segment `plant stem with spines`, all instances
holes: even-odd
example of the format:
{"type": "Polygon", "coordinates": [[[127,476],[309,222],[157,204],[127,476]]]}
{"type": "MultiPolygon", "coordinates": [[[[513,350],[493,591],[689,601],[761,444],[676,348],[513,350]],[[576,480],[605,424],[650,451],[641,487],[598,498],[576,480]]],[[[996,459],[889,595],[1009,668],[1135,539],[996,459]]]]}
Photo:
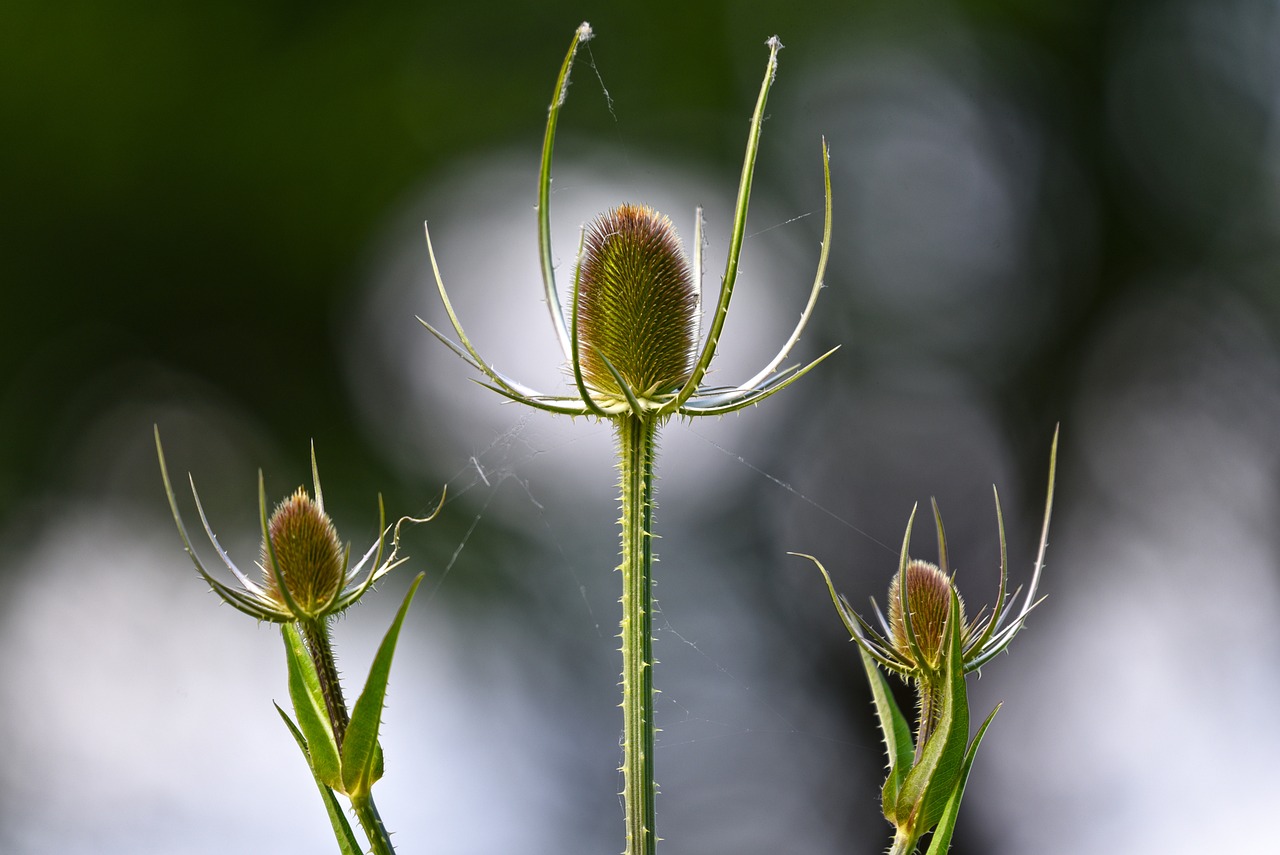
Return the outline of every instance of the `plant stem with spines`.
{"type": "MultiPolygon", "coordinates": [[[[337,746],[340,755],[350,719],[342,691],[327,624],[322,620],[298,621],[303,636],[314,663],[337,746]]],[[[391,844],[389,834],[370,795],[366,795],[363,799],[352,799],[353,810],[370,843],[372,855],[394,855],[394,848],[391,844]]]]}
{"type": "Polygon", "coordinates": [[[371,797],[367,797],[360,800],[353,800],[353,809],[370,843],[372,855],[394,855],[394,848],[390,841],[389,834],[371,797]]]}
{"type": "Polygon", "coordinates": [[[655,850],[654,805],[656,789],[653,766],[654,742],[654,711],[652,635],[652,578],[653,466],[657,420],[628,415],[618,419],[619,455],[621,490],[622,562],[620,567],[623,577],[621,637],[624,724],[623,793],[626,818],[626,855],[653,855],[655,850]]]}
{"type": "Polygon", "coordinates": [[[324,618],[316,620],[303,620],[298,623],[316,669],[337,747],[341,751],[349,719],[349,714],[345,704],[327,625],[324,618]]]}

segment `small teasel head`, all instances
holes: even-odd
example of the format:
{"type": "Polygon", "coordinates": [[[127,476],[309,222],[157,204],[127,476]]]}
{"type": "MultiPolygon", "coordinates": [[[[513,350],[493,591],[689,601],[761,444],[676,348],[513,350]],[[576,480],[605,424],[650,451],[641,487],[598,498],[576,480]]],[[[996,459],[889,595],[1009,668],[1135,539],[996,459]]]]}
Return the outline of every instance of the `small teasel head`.
{"type": "Polygon", "coordinates": [[[258,565],[262,575],[259,583],[241,570],[221,546],[210,526],[192,480],[188,478],[202,528],[215,552],[239,585],[229,585],[216,578],[205,567],[189,537],[171,483],[157,427],[155,437],[162,479],[173,518],[183,545],[200,576],[227,604],[257,619],[279,623],[317,621],[342,612],[359,600],[375,582],[408,559],[399,554],[399,533],[402,522],[425,522],[433,519],[443,505],[443,495],[435,511],[423,520],[404,516],[393,526],[387,526],[380,496],[378,535],[363,556],[352,566],[349,545],[342,544],[332,521],[326,512],[313,446],[311,456],[313,489],[310,493],[301,487],[278,505],[268,518],[264,477],[258,473],[258,507],[262,536],[258,565]],[[388,534],[392,545],[388,555],[385,549],[388,534]]]}
{"type": "Polygon", "coordinates": [[[288,598],[304,616],[314,616],[322,613],[345,585],[346,554],[333,523],[320,504],[314,501],[304,488],[299,487],[292,495],[280,503],[271,515],[261,549],[259,563],[263,571],[265,592],[283,609],[290,609],[288,598]],[[280,579],[289,593],[287,599],[281,591],[280,579]]]}
{"type": "MultiPolygon", "coordinates": [[[[895,651],[907,662],[936,670],[940,667],[946,644],[946,622],[950,612],[951,598],[954,588],[952,579],[935,564],[913,558],[892,580],[888,594],[890,640],[895,651]],[[923,661],[918,663],[912,649],[906,618],[909,614],[911,623],[910,632],[914,634],[917,648],[923,661]],[[905,598],[901,589],[904,577],[906,586],[905,598]]],[[[963,601],[957,593],[963,637],[967,638],[963,601]]]]}
{"type": "Polygon", "coordinates": [[[600,405],[608,411],[625,407],[628,400],[620,379],[639,401],[661,405],[687,381],[691,373],[698,334],[698,300],[692,271],[670,219],[647,206],[625,204],[603,214],[587,226],[578,276],[576,312],[579,356],[583,381],[602,398],[600,405]]]}
{"type": "Polygon", "coordinates": [[[993,489],[1000,560],[998,588],[991,608],[980,608],[976,616],[966,622],[964,606],[953,580],[945,531],[937,502],[931,502],[938,543],[938,564],[911,558],[908,552],[916,511],[914,507],[908,521],[899,556],[898,570],[890,584],[888,618],[872,600],[878,627],[861,617],[837,591],[829,574],[816,557],[795,553],[813,561],[822,573],[834,605],[852,638],[877,664],[910,680],[944,672],[947,639],[951,631],[947,624],[952,595],[956,598],[960,625],[960,664],[964,673],[975,672],[1003,652],[1025,624],[1030,611],[1040,602],[1038,591],[1045,560],[1054,493],[1058,436],[1055,430],[1050,452],[1048,483],[1039,546],[1030,583],[1016,608],[1017,592],[1008,593],[1008,561],[1004,523],[998,492],[993,489]]]}

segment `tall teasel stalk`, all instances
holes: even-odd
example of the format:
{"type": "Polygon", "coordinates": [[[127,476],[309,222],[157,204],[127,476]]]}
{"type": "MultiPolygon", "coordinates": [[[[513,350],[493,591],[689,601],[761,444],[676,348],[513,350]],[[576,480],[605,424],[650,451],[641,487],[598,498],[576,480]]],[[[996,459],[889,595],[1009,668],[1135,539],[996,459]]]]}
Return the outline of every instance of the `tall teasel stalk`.
{"type": "Polygon", "coordinates": [[[326,510],[313,446],[311,455],[313,494],[300,487],[268,515],[264,477],[259,473],[258,500],[262,539],[258,563],[263,579],[257,583],[239,569],[217,541],[190,476],[192,494],[201,523],[217,555],[239,583],[239,588],[222,582],[206,569],[189,537],[174,495],[157,427],[155,438],[162,478],[174,521],[185,549],[201,577],[224,602],[257,620],[280,624],[286,652],[289,688],[297,722],[275,707],[312,768],[342,855],[357,855],[362,851],[334,794],[346,794],[375,855],[390,855],[394,852],[388,832],[373,801],[371,787],[382,775],[383,761],[378,736],[389,671],[400,628],[422,576],[417,576],[376,655],[367,680],[354,708],[348,712],[333,652],[331,625],[333,618],[360,600],[379,579],[408,559],[399,555],[400,523],[432,520],[440,508],[424,519],[403,518],[388,528],[380,499],[379,537],[354,567],[350,563],[350,545],[343,545],[326,510]],[[386,535],[392,535],[392,550],[384,559],[386,535]]]}
{"type": "Polygon", "coordinates": [[[755,376],[732,388],[702,386],[725,323],[736,280],[765,105],[775,77],[780,41],[768,39],[769,57],[750,125],[724,276],[707,332],[699,345],[702,227],[701,210],[695,214],[694,261],[691,266],[669,219],[644,205],[622,204],[585,226],[574,272],[570,317],[565,316],[552,262],[549,207],[552,155],[557,125],[577,48],[593,35],[586,22],[576,30],[552,91],[539,174],[537,213],[540,263],[548,308],[561,349],[572,370],[573,388],[569,394],[542,394],[500,372],[480,355],[465,333],[444,286],[428,230],[427,243],[433,273],[457,343],[422,320],[428,330],[485,378],[479,383],[513,401],[553,413],[610,420],[616,427],[621,495],[622,617],[620,626],[624,723],[622,772],[627,855],[651,855],[655,848],[654,710],[652,634],[653,595],[652,591],[655,440],[659,429],[671,416],[689,417],[727,414],[758,403],[789,385],[834,352],[834,348],[808,364],[780,368],[805,329],[822,286],[831,237],[830,174],[826,144],[822,145],[825,197],[823,237],[816,274],[800,320],[777,354],[755,376]]]}

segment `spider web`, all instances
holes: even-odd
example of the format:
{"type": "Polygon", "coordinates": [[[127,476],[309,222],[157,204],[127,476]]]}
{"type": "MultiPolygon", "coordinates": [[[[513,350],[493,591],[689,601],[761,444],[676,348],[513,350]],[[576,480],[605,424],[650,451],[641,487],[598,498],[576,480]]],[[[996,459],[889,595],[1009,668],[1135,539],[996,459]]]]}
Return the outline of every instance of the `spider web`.
{"type": "MultiPolygon", "coordinates": [[[[536,430],[544,414],[522,414],[507,428],[475,448],[448,480],[448,505],[466,505],[469,518],[445,565],[429,575],[428,600],[436,598],[454,573],[485,572],[466,561],[474,540],[486,535],[486,525],[509,526],[512,516],[523,517],[522,529],[540,541],[553,557],[551,573],[537,584],[558,589],[560,603],[577,602],[581,608],[569,614],[555,615],[556,622],[568,621],[577,635],[586,635],[613,661],[617,657],[616,625],[620,611],[615,601],[620,590],[620,576],[592,558],[584,558],[584,550],[576,541],[580,536],[596,540],[585,556],[603,556],[617,549],[618,533],[615,523],[584,533],[567,522],[562,498],[539,486],[537,474],[530,474],[538,460],[571,456],[574,439],[545,439],[536,430]]],[[[696,560],[690,561],[678,553],[694,537],[686,530],[680,533],[680,545],[664,541],[655,570],[655,642],[659,665],[656,714],[665,730],[657,735],[660,764],[672,751],[705,747],[707,742],[747,745],[763,736],[831,744],[845,741],[796,718],[792,704],[777,704],[768,687],[761,688],[751,651],[735,651],[732,637],[727,641],[716,639],[718,625],[684,592],[664,608],[663,592],[675,584],[664,570],[699,573],[696,560]],[[660,642],[668,638],[678,645],[674,650],[660,642]],[[734,714],[722,717],[715,712],[727,709],[734,714]]],[[[729,447],[710,432],[675,423],[670,428],[693,436],[698,443],[745,472],[749,489],[776,492],[785,501],[799,503],[894,556],[897,550],[743,453],[729,447]]],[[[666,528],[680,528],[683,525],[668,518],[662,504],[672,498],[660,485],[656,529],[660,538],[666,528]]],[[[739,600],[730,608],[740,614],[754,604],[739,600]]],[[[659,451],[658,474],[662,479],[662,453],[659,451]]],[[[605,431],[606,427],[595,423],[591,430],[605,431]]],[[[826,597],[817,586],[814,597],[826,597]]]]}

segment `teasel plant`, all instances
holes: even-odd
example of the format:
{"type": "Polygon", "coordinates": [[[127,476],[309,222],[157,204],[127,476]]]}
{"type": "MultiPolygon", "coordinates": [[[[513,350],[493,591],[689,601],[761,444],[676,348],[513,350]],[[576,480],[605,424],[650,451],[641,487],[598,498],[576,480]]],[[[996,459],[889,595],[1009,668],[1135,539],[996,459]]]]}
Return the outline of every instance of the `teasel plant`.
{"type": "Polygon", "coordinates": [[[911,512],[888,595],[889,617],[871,600],[879,629],[859,615],[837,591],[831,575],[817,558],[801,553],[790,553],[812,561],[823,575],[830,596],[847,631],[859,649],[888,755],[889,773],[882,789],[882,812],[895,829],[889,855],[912,855],[924,835],[932,831],[927,855],[943,855],[948,851],[965,788],[978,749],[1000,705],[995,707],[978,728],[970,743],[966,676],[982,668],[1007,649],[1035,607],[1046,554],[1055,483],[1058,437],[1056,429],[1051,446],[1047,492],[1038,551],[1031,578],[1020,606],[1016,606],[1021,589],[1009,594],[1006,537],[998,491],[993,486],[1000,555],[999,583],[994,604],[967,621],[963,601],[955,584],[942,518],[936,501],[931,502],[937,538],[938,564],[910,557],[909,552],[916,507],[911,512]],[[917,725],[914,733],[893,696],[883,671],[895,673],[913,688],[917,701],[917,725]]]}
{"type": "Polygon", "coordinates": [[[296,721],[276,704],[276,710],[306,758],[321,795],[342,855],[358,855],[363,851],[335,794],[345,794],[374,855],[390,855],[395,851],[370,789],[382,777],[384,762],[378,736],[391,664],[402,623],[424,574],[416,576],[377,652],[365,685],[349,713],[334,656],[331,633],[332,621],[361,599],[376,582],[409,559],[400,554],[400,526],[406,522],[426,522],[435,517],[444,501],[425,519],[406,517],[387,527],[382,499],[379,495],[379,536],[354,566],[350,562],[350,544],[343,545],[325,508],[313,444],[311,456],[312,493],[300,486],[268,515],[264,476],[259,470],[258,505],[262,539],[257,565],[261,582],[242,572],[221,546],[208,521],[191,475],[187,476],[201,525],[215,553],[239,584],[227,584],[208,571],[194,547],[178,507],[157,427],[155,441],[165,492],[182,544],[201,578],[226,604],[255,619],[280,625],[285,649],[289,692],[296,721]],[[388,534],[391,538],[390,553],[385,550],[388,534]]]}
{"type": "Polygon", "coordinates": [[[732,388],[703,385],[717,348],[736,283],[765,105],[776,74],[780,40],[769,38],[765,72],[750,123],[724,274],[706,334],[700,337],[703,238],[701,209],[694,215],[693,264],[687,258],[670,219],[642,204],[623,204],[598,216],[582,229],[566,319],[552,258],[549,202],[554,142],[576,52],[593,34],[585,22],[575,32],[557,78],[548,111],[537,190],[537,218],[539,257],[546,302],[573,383],[566,393],[548,394],[531,388],[500,372],[472,345],[450,301],[427,229],[427,247],[433,274],[456,341],[419,318],[426,328],[481,376],[476,381],[504,398],[547,412],[611,422],[616,430],[620,476],[622,609],[620,625],[623,703],[622,776],[627,855],[651,855],[655,851],[654,704],[652,639],[655,445],[659,429],[672,417],[720,416],[757,404],[790,385],[833,353],[829,351],[807,364],[782,367],[808,323],[823,283],[831,236],[831,194],[829,160],[825,139],[822,148],[825,200],[823,233],[816,274],[798,323],[777,353],[757,374],[732,388]]]}

